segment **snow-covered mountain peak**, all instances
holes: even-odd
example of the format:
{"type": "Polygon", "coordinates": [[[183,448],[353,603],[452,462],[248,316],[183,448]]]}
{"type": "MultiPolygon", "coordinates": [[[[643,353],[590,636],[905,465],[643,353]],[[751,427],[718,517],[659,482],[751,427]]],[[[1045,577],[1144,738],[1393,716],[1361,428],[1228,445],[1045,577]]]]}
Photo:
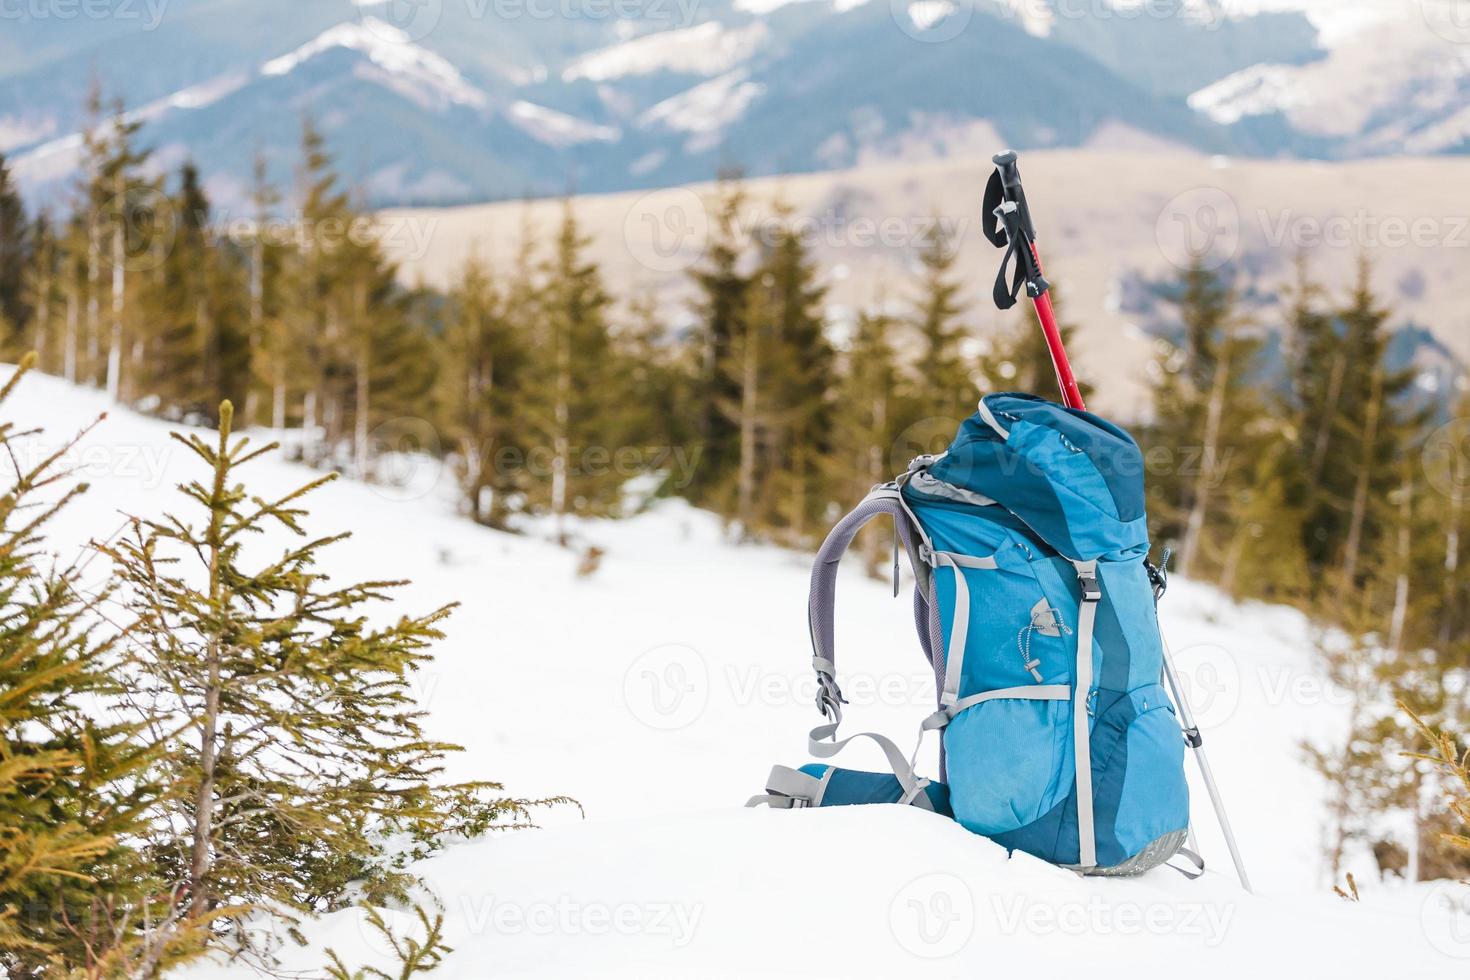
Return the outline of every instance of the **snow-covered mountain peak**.
{"type": "Polygon", "coordinates": [[[423,95],[440,98],[456,104],[482,109],[488,102],[486,94],[468,82],[454,65],[441,56],[415,43],[405,31],[375,17],[366,17],[337,24],[293,51],[264,63],[260,74],[267,76],[283,76],[324,53],[336,49],[345,49],[360,53],[395,83],[395,88],[405,85],[423,95]]]}

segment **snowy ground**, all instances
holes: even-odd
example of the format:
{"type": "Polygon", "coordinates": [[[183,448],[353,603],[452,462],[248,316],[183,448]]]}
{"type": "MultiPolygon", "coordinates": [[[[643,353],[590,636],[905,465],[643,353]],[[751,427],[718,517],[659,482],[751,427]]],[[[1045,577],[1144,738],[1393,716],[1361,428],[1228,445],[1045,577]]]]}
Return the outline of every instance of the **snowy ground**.
{"type": "MultiPolygon", "coordinates": [[[[547,814],[547,828],[455,847],[419,868],[444,907],[451,955],[440,977],[718,977],[1061,976],[1080,967],[1099,977],[1175,972],[1234,978],[1265,966],[1269,976],[1431,976],[1470,965],[1470,910],[1455,917],[1446,901],[1470,902],[1458,886],[1394,887],[1360,866],[1361,905],[1334,898],[1320,864],[1321,785],[1301,761],[1300,739],[1336,730],[1343,706],[1313,665],[1306,622],[1289,610],[1229,604],[1210,590],[1178,582],[1166,603],[1165,617],[1257,888],[1254,897],[1238,888],[1202,792],[1195,792],[1195,818],[1211,871],[1198,883],[1161,869],[1134,881],[1084,879],[1001,849],[933,815],[894,807],[782,812],[740,810],[773,762],[803,763],[805,731],[816,722],[805,629],[806,559],[779,549],[728,546],[711,516],[670,501],[631,521],[580,524],[578,534],[608,551],[595,577],[576,579],[577,556],[537,538],[485,531],[453,515],[451,477],[423,463],[409,492],[342,481],[317,493],[313,527],[355,532],[327,562],[341,578],[411,577],[401,601],[414,610],[460,600],[435,664],[420,683],[433,734],[465,745],[454,775],[498,779],[517,795],[571,794],[587,809],[547,814]]],[[[838,656],[852,724],[908,741],[933,692],[912,633],[908,603],[853,570],[840,588],[838,656]]],[[[124,513],[154,514],[179,502],[169,488],[199,471],[162,423],[114,410],[72,458],[94,488],[58,522],[53,536],[66,553],[119,527],[124,513]]],[[[54,445],[107,408],[99,395],[33,376],[0,412],[24,426],[47,426],[41,445],[54,445]]],[[[325,945],[356,965],[383,954],[354,911],[310,925],[311,948],[284,951],[283,967],[319,975],[325,945]]],[[[271,459],[248,473],[256,493],[287,490],[313,474],[271,459]]],[[[191,976],[241,977],[243,968],[202,966],[191,976]]],[[[843,766],[881,768],[880,761],[855,748],[843,766]]]]}

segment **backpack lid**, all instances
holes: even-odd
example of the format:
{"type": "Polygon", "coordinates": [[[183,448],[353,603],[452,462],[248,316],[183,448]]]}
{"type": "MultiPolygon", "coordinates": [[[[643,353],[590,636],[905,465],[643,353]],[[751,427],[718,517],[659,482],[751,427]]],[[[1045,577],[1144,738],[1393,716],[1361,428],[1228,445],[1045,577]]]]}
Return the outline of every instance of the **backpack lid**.
{"type": "Polygon", "coordinates": [[[1057,552],[1070,559],[1085,561],[1147,554],[1149,543],[1145,503],[1144,458],[1136,442],[1126,431],[1089,412],[1067,408],[1030,394],[1006,393],[984,396],[975,415],[963,422],[950,449],[929,468],[935,479],[988,496],[1020,519],[1057,552]]]}

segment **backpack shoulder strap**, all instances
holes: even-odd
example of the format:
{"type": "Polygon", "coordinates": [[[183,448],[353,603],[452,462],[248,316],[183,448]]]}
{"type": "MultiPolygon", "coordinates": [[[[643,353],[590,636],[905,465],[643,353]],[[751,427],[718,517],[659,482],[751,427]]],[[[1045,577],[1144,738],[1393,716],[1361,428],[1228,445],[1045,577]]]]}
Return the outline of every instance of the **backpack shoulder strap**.
{"type": "MultiPolygon", "coordinates": [[[[903,500],[901,491],[895,482],[878,486],[832,529],[819,550],[812,569],[808,607],[809,625],[813,654],[813,665],[820,687],[818,706],[825,716],[843,703],[836,679],[834,628],[836,582],[841,561],[858,532],[880,515],[891,515],[895,523],[896,543],[901,542],[908,555],[922,595],[927,593],[928,564],[920,558],[921,547],[928,544],[927,536],[903,500]]],[[[898,554],[895,546],[894,565],[895,596],[898,588],[898,554]]]]}
{"type": "Polygon", "coordinates": [[[919,555],[929,548],[928,538],[903,499],[899,482],[877,486],[860,504],[834,527],[820,548],[812,570],[808,612],[813,654],[813,665],[819,684],[817,706],[827,722],[810,731],[808,749],[815,758],[830,759],[857,738],[869,740],[880,748],[904,792],[900,802],[909,803],[922,793],[930,781],[914,773],[916,754],[906,757],[893,741],[877,733],[864,732],[839,740],[836,735],[841,723],[844,700],[836,680],[834,625],[836,582],[840,562],[859,530],[881,515],[891,515],[895,523],[895,595],[898,587],[898,542],[907,551],[922,594],[927,594],[929,568],[919,555]]]}

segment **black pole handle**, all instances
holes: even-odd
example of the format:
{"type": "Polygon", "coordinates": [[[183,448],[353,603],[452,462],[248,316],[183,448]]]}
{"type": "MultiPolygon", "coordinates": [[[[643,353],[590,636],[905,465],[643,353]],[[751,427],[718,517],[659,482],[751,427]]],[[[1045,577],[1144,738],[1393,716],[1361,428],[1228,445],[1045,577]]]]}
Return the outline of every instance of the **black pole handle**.
{"type": "Polygon", "coordinates": [[[1018,209],[1020,222],[1029,240],[1035,241],[1035,232],[1023,188],[1015,151],[1007,150],[995,155],[992,159],[997,169],[1005,201],[1016,203],[1018,209]]]}

